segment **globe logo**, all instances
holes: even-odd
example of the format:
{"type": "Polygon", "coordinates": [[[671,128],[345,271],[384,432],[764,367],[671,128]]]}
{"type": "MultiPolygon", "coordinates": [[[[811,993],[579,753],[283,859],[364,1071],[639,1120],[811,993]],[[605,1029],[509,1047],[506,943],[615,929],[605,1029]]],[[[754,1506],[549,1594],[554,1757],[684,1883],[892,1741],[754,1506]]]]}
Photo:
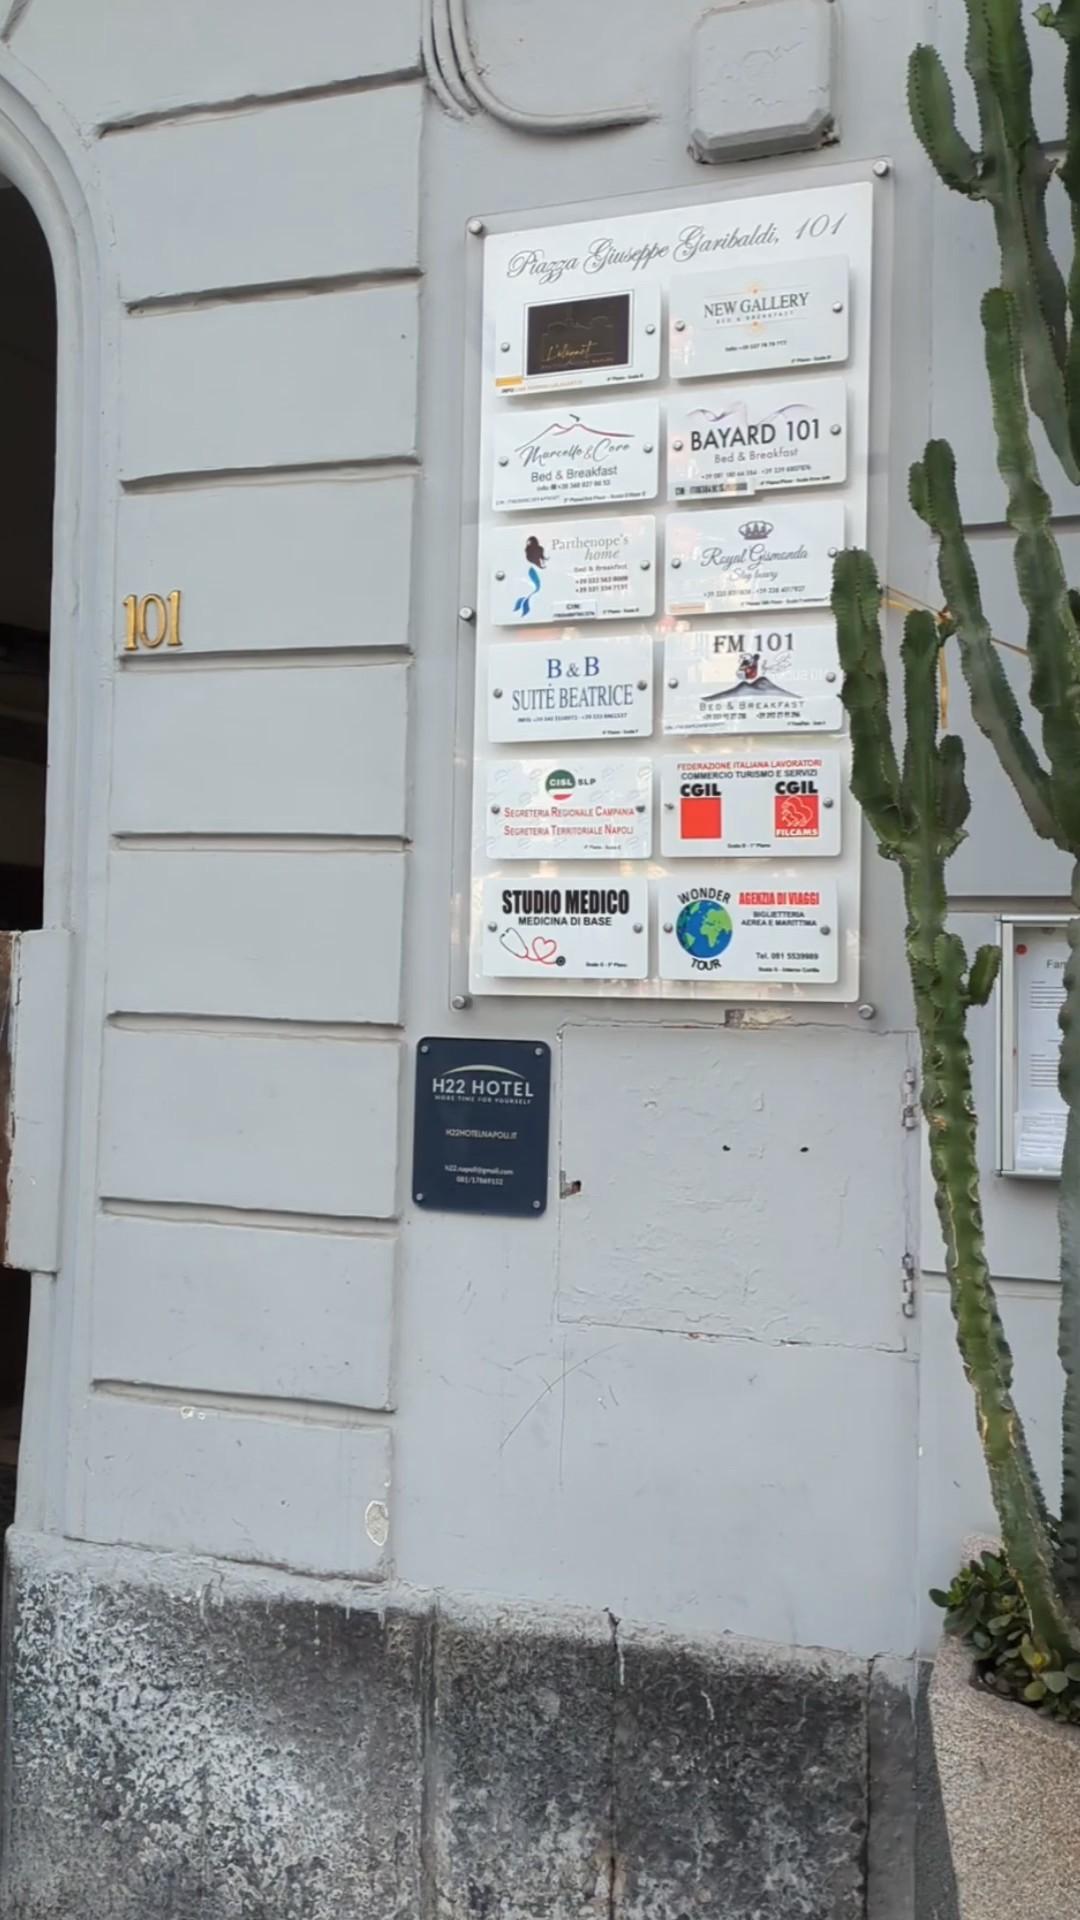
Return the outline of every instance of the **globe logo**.
{"type": "Polygon", "coordinates": [[[733,936],[733,922],[727,909],[717,900],[706,898],[692,901],[681,909],[676,924],[676,936],[681,947],[695,959],[716,958],[726,950],[733,936]]]}

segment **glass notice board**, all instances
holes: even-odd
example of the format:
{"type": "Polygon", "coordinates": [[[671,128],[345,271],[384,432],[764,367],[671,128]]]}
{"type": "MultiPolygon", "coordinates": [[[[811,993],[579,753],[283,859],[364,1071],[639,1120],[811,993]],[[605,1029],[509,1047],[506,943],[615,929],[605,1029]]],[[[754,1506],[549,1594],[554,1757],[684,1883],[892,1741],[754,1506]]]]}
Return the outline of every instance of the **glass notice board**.
{"type": "Polygon", "coordinates": [[[1061,1038],[1058,1021],[1064,994],[1064,973],[1068,957],[1067,916],[1003,917],[1001,919],[1002,968],[999,1001],[999,1172],[1007,1175],[1048,1180],[1060,1178],[1067,1110],[1057,1087],[1061,1038]]]}

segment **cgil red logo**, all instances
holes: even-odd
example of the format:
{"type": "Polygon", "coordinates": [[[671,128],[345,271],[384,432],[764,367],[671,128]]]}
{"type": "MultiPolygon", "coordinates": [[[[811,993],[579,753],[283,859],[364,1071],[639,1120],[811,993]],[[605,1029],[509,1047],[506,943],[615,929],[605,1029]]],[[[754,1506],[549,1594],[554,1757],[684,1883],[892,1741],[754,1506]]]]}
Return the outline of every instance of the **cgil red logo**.
{"type": "Polygon", "coordinates": [[[820,833],[820,797],[815,793],[805,794],[777,794],[774,800],[774,830],[777,838],[792,838],[817,837],[820,833]]]}
{"type": "Polygon", "coordinates": [[[699,794],[691,796],[684,793],[680,801],[680,838],[685,841],[700,840],[718,840],[722,838],[722,797],[718,794],[699,794]]]}

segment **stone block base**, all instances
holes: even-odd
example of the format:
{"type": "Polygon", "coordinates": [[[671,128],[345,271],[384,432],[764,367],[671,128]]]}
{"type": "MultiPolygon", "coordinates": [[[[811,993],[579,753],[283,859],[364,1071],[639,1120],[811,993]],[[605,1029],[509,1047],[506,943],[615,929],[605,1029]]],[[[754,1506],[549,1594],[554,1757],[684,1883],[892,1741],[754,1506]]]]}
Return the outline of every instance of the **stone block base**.
{"type": "MultiPolygon", "coordinates": [[[[904,1689],[892,1687],[884,1721],[866,1663],[729,1641],[687,1643],[622,1627],[607,1616],[543,1616],[351,1589],[16,1534],[9,1535],[5,1635],[3,1916],[8,1920],[542,1920],[857,1920],[902,1917],[905,1864],[894,1852],[873,1898],[874,1726],[904,1721],[904,1689]]],[[[889,1736],[881,1793],[895,1814],[904,1740],[889,1736]]]]}

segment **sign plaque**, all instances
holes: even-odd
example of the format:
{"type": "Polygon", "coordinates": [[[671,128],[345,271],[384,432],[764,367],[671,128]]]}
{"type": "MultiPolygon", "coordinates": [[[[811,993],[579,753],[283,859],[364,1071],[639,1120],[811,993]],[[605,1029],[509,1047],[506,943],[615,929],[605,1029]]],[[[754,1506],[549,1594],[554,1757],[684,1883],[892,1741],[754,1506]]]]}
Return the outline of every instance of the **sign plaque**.
{"type": "Polygon", "coordinates": [[[858,1003],[861,840],[847,784],[850,750],[831,600],[835,554],[868,538],[876,222],[892,196],[886,168],[858,159],[730,180],[722,195],[689,188],[471,219],[466,393],[470,411],[460,587],[459,675],[474,678],[471,729],[457,701],[451,996],[502,999],[858,1003]]]}
{"type": "Polygon", "coordinates": [[[736,982],[835,983],[838,969],[837,899],[835,883],[793,884],[785,873],[766,869],[748,879],[745,873],[729,883],[719,882],[706,870],[664,878],[659,889],[661,977],[672,980],[727,980],[736,982]]]}
{"type": "Polygon", "coordinates": [[[613,760],[563,760],[491,762],[488,773],[487,853],[491,859],[545,859],[648,858],[651,853],[652,770],[650,761],[625,758],[613,760]]]}
{"type": "Polygon", "coordinates": [[[488,734],[494,743],[579,739],[645,737],[653,731],[653,679],[652,642],[647,634],[615,639],[590,638],[586,640],[554,638],[493,643],[488,650],[488,734]]]}
{"type": "Polygon", "coordinates": [[[617,517],[558,521],[524,521],[491,529],[488,548],[491,559],[491,618],[495,625],[536,625],[613,618],[650,617],[654,611],[656,587],[655,522],[652,516],[617,517]]]}
{"type": "Polygon", "coordinates": [[[658,492],[659,408],[655,401],[625,400],[621,402],[583,402],[557,410],[504,412],[496,421],[493,508],[499,512],[654,500],[658,492]]]}
{"type": "Polygon", "coordinates": [[[800,752],[668,760],[662,766],[662,850],[665,855],[770,856],[778,858],[837,855],[841,846],[840,763],[836,753],[800,752]]]}
{"type": "Polygon", "coordinates": [[[844,506],[839,500],[770,503],[767,514],[743,507],[726,508],[703,514],[674,516],[667,526],[667,612],[683,615],[828,605],[831,594],[833,559],[844,544],[844,506]]]}
{"type": "Polygon", "coordinates": [[[668,411],[668,497],[673,500],[749,495],[772,490],[843,482],[847,473],[847,387],[842,376],[808,381],[687,390],[676,397],[668,411]]]}
{"type": "Polygon", "coordinates": [[[531,300],[508,294],[499,307],[495,322],[494,387],[501,394],[567,390],[641,383],[658,378],[660,355],[660,290],[655,285],[559,297],[554,295],[531,300]]]}
{"type": "Polygon", "coordinates": [[[417,1205],[438,1210],[538,1217],[547,1206],[551,1062],[550,1047],[539,1042],[427,1037],[417,1049],[413,1171],[413,1199],[417,1205]]]}
{"type": "Polygon", "coordinates": [[[672,276],[670,304],[670,356],[672,377],[679,379],[780,368],[842,363],[848,359],[850,323],[849,261],[836,254],[737,267],[727,271],[672,276]]]}
{"type": "Polygon", "coordinates": [[[841,677],[834,626],[763,625],[670,634],[665,643],[663,731],[668,735],[838,731],[842,727],[841,677]]]}
{"type": "Polygon", "coordinates": [[[539,980],[582,979],[644,979],[648,972],[648,887],[645,878],[626,879],[619,873],[596,874],[580,879],[564,872],[555,880],[548,878],[491,876],[483,887],[483,962],[485,975],[539,980]]]}

